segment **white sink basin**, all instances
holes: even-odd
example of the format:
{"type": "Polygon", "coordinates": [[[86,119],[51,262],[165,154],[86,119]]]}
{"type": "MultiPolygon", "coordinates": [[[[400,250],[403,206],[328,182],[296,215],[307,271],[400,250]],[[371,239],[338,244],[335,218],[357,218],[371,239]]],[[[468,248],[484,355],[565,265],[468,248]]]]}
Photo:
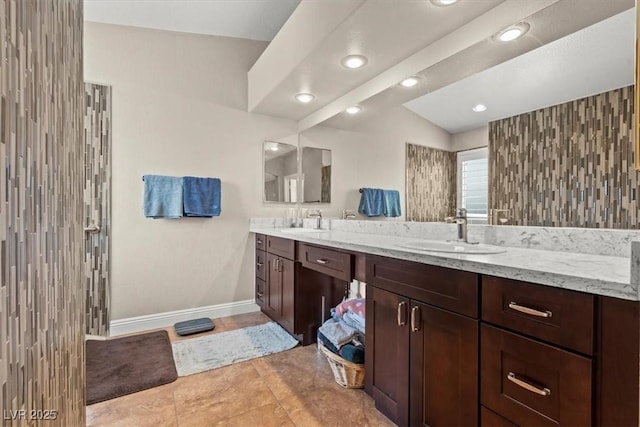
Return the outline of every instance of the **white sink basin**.
{"type": "Polygon", "coordinates": [[[320,233],[329,232],[329,230],[320,229],[308,228],[285,228],[277,230],[279,231],[286,234],[297,234],[316,233],[320,233]]]}
{"type": "Polygon", "coordinates": [[[506,252],[504,248],[495,246],[480,244],[472,244],[460,242],[436,241],[423,240],[421,241],[416,241],[400,244],[397,246],[425,251],[436,252],[454,253],[473,254],[494,254],[506,252]]]}

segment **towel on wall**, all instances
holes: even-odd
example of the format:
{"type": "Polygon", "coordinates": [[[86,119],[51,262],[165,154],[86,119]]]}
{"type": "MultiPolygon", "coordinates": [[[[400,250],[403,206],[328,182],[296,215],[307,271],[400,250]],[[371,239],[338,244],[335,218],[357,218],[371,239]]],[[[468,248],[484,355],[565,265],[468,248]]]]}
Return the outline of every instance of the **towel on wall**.
{"type": "Polygon", "coordinates": [[[203,178],[186,176],[183,179],[184,214],[188,217],[206,217],[219,216],[221,212],[221,181],[217,178],[203,178]]]}
{"type": "Polygon", "coordinates": [[[363,188],[362,191],[358,212],[365,215],[369,217],[373,217],[380,216],[384,215],[385,210],[384,205],[384,194],[383,190],[379,189],[371,188],[363,188]]]}
{"type": "Polygon", "coordinates": [[[384,198],[384,215],[388,217],[397,217],[401,215],[400,198],[399,192],[396,190],[383,190],[384,198]]]}
{"type": "Polygon", "coordinates": [[[183,207],[183,189],[182,178],[157,175],[145,175],[143,178],[145,183],[144,194],[144,216],[150,218],[178,218],[182,217],[183,207]]]}

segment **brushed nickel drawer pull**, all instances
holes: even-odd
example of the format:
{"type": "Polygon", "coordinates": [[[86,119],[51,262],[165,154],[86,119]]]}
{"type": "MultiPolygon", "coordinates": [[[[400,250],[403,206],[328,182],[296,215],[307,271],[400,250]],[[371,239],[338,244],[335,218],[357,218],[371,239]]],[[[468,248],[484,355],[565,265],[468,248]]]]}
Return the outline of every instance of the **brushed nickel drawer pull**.
{"type": "Polygon", "coordinates": [[[320,264],[328,264],[329,262],[328,260],[322,259],[316,259],[316,262],[320,264]]]}
{"type": "Polygon", "coordinates": [[[259,262],[258,262],[255,264],[259,267],[262,267],[263,265],[263,263],[259,262]]]}
{"type": "Polygon", "coordinates": [[[397,313],[397,322],[398,326],[406,326],[405,311],[404,307],[406,306],[406,302],[401,302],[398,304],[397,313]]]}
{"type": "Polygon", "coordinates": [[[418,316],[420,313],[420,309],[418,306],[414,306],[411,311],[411,328],[413,332],[418,332],[420,329],[421,319],[417,320],[418,316]]]}
{"type": "Polygon", "coordinates": [[[263,244],[263,241],[261,240],[257,240],[257,244],[259,245],[263,244]]]}
{"type": "Polygon", "coordinates": [[[518,303],[511,301],[508,305],[509,308],[513,310],[537,317],[550,318],[552,317],[552,312],[548,310],[544,311],[537,310],[532,308],[520,305],[518,303]]]}
{"type": "Polygon", "coordinates": [[[258,292],[256,293],[259,298],[262,298],[264,294],[260,292],[258,292]]]}
{"type": "Polygon", "coordinates": [[[550,396],[551,392],[549,388],[543,387],[545,388],[540,388],[533,385],[517,377],[516,373],[509,372],[507,376],[508,380],[525,389],[536,394],[543,396],[550,396]]]}

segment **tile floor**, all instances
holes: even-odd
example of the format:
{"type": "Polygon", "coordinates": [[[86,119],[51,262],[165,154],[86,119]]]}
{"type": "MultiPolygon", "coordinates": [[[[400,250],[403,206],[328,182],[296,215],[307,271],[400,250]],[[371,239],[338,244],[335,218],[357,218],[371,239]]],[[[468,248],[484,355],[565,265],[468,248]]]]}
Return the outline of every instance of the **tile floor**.
{"type": "MultiPolygon", "coordinates": [[[[158,427],[169,426],[192,427],[223,426],[249,427],[254,426],[295,426],[299,427],[328,426],[347,426],[351,427],[368,426],[395,426],[375,408],[372,399],[361,390],[345,389],[335,383],[333,376],[325,357],[314,345],[304,347],[299,346],[288,351],[181,378],[169,384],[96,404],[87,406],[87,426],[94,426],[158,427]]],[[[243,315],[214,319],[216,333],[268,322],[269,318],[258,312],[243,315]]],[[[171,328],[167,328],[172,341],[189,339],[176,335],[171,328]]]]}

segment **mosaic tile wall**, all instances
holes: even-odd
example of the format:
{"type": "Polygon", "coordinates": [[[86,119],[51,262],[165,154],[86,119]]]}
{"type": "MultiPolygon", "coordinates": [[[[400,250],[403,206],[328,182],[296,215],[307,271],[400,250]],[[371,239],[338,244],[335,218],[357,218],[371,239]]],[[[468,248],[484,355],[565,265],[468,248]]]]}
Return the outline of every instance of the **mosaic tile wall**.
{"type": "Polygon", "coordinates": [[[82,201],[83,153],[83,83],[82,50],[83,11],[81,0],[0,0],[0,158],[4,168],[0,188],[0,402],[3,426],[85,426],[84,367],[84,322],[82,201]],[[54,421],[37,420],[49,417],[54,421]]]}
{"type": "Polygon", "coordinates": [[[443,221],[445,217],[450,216],[454,213],[456,202],[456,153],[407,143],[406,148],[406,204],[406,221],[443,221]]]}
{"type": "Polygon", "coordinates": [[[85,233],[85,276],[86,308],[86,333],[94,335],[108,336],[109,329],[110,281],[109,258],[111,194],[111,87],[92,83],[85,83],[84,156],[84,204],[84,226],[96,224],[101,228],[96,233],[85,233]]]}
{"type": "Polygon", "coordinates": [[[638,195],[639,173],[634,170],[633,90],[631,86],[490,123],[489,128],[489,207],[495,209],[509,209],[510,223],[518,225],[630,229],[638,227],[638,195]]]}

